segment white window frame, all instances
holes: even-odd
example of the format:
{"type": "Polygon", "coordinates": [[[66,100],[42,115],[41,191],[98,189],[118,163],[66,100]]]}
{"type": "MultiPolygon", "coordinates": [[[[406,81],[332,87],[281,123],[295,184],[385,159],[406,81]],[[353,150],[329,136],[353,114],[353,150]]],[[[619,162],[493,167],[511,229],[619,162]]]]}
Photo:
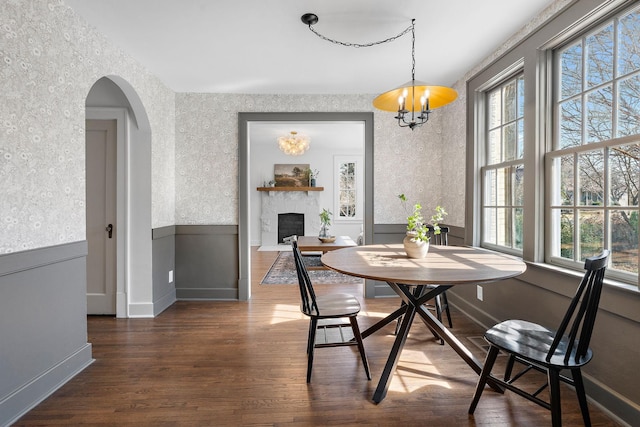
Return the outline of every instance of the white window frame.
{"type": "Polygon", "coordinates": [[[364,198],[364,167],[363,156],[357,155],[336,155],[334,158],[334,182],[333,207],[333,218],[334,222],[338,223],[363,222],[364,198]],[[355,163],[356,198],[355,206],[356,206],[355,217],[340,217],[340,197],[341,193],[340,182],[340,166],[345,163],[355,163]]]}

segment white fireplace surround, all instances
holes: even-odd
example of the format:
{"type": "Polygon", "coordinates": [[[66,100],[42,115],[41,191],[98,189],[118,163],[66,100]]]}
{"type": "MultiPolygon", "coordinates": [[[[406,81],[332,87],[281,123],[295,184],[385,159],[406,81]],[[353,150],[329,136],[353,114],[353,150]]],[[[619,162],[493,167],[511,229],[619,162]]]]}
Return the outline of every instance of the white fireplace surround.
{"type": "Polygon", "coordinates": [[[293,191],[275,191],[273,192],[262,192],[261,213],[261,231],[262,239],[261,244],[264,246],[274,246],[278,244],[277,240],[278,222],[278,214],[285,213],[304,213],[305,235],[313,235],[318,234],[320,227],[319,210],[319,196],[318,192],[293,191]]]}

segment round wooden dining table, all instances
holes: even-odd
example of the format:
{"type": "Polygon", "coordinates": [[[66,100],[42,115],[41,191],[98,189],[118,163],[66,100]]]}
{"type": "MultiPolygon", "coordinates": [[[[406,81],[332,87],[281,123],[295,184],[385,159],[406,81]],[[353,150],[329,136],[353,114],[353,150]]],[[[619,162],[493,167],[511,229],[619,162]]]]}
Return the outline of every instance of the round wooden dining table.
{"type": "MultiPolygon", "coordinates": [[[[453,348],[460,357],[477,373],[481,373],[482,365],[452,332],[441,323],[424,305],[425,303],[453,286],[461,286],[488,283],[515,277],[526,271],[526,264],[518,258],[479,248],[462,246],[444,246],[432,245],[426,257],[421,259],[407,258],[402,244],[386,244],[382,245],[367,245],[333,251],[322,255],[322,263],[329,268],[348,275],[386,282],[400,297],[404,303],[400,308],[361,333],[364,339],[402,316],[399,328],[389,356],[373,397],[374,402],[379,403],[384,399],[416,313],[430,329],[453,348]]],[[[488,385],[499,390],[495,384],[488,385]]]]}

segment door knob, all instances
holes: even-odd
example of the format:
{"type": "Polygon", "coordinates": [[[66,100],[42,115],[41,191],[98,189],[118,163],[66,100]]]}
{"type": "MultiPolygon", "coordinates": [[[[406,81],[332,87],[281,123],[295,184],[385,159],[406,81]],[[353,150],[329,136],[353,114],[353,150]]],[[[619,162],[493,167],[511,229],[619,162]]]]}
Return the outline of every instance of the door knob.
{"type": "Polygon", "coordinates": [[[112,224],[108,224],[107,228],[106,226],[106,230],[108,233],[108,238],[112,239],[113,226],[112,224]]]}

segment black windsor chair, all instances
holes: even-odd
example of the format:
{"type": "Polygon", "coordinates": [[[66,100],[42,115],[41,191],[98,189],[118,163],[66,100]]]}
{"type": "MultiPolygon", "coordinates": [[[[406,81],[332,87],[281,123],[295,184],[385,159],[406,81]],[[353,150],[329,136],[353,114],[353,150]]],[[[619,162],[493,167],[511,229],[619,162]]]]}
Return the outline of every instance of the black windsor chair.
{"type": "Polygon", "coordinates": [[[600,255],[586,258],[584,266],[586,272],[558,329],[554,331],[538,324],[522,320],[506,320],[494,326],[485,333],[485,339],[490,345],[475,393],[468,412],[472,415],[488,380],[513,392],[551,411],[553,426],[561,426],[560,381],[574,385],[585,425],[590,426],[590,420],[581,371],[581,367],[587,364],[592,358],[593,354],[589,344],[597,313],[609,251],[605,249],[600,255]],[[514,385],[514,382],[532,369],[545,373],[548,381],[534,392],[530,393],[514,385]],[[503,380],[490,374],[498,354],[500,350],[509,355],[503,380]],[[511,376],[515,361],[524,364],[524,369],[516,375],[511,376]],[[537,395],[549,386],[549,402],[542,400],[537,395]],[[570,370],[572,379],[560,374],[564,370],[570,370]]]}
{"type": "Polygon", "coordinates": [[[301,254],[297,245],[297,241],[293,240],[292,244],[301,298],[301,312],[310,318],[307,349],[308,360],[307,371],[307,384],[311,379],[314,352],[315,348],[331,347],[353,345],[357,346],[364,366],[367,377],[370,381],[371,376],[361,334],[357,320],[357,316],[361,308],[359,301],[353,295],[341,293],[322,295],[316,295],[301,254]],[[348,326],[352,330],[353,338],[348,334],[343,334],[343,328],[348,326]],[[336,335],[340,337],[340,341],[333,341],[336,335]],[[317,342],[318,338],[322,338],[324,342],[317,342]],[[338,333],[329,333],[337,329],[338,333]],[[348,318],[348,322],[344,321],[348,318]]]}

